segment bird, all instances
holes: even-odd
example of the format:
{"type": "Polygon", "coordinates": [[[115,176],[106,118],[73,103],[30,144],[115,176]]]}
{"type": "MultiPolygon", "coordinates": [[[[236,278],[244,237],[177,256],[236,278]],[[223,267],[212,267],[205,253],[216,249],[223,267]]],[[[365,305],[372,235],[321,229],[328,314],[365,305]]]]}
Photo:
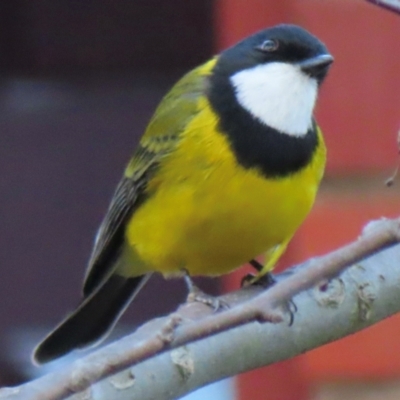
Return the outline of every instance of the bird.
{"type": "Polygon", "coordinates": [[[98,344],[112,329],[121,315],[153,273],[161,273],[165,278],[186,276],[191,292],[196,288],[191,282],[191,276],[218,276],[229,273],[250,261],[257,270],[253,284],[268,276],[296,231],[311,210],[325,168],[326,148],[321,130],[314,117],[314,110],[319,90],[334,59],[323,42],[303,28],[289,24],[280,24],[257,32],[211,58],[182,77],[161,100],[120,180],[97,234],[84,278],[82,299],[77,308],[49,333],[34,350],[32,360],[38,365],[54,360],[74,350],[98,344]],[[256,261],[258,255],[266,256],[262,265],[256,261]]]}

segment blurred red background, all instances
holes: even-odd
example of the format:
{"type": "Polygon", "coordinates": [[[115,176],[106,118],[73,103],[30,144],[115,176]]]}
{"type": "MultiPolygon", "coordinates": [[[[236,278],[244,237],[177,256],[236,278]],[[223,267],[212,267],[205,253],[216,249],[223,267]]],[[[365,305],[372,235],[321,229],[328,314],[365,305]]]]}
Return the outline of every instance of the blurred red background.
{"type": "MultiPolygon", "coordinates": [[[[287,0],[276,2],[258,0],[240,1],[218,1],[216,39],[218,48],[223,48],[255,30],[284,21],[304,26],[323,40],[336,59],[321,93],[317,111],[317,118],[324,132],[328,149],[328,161],[325,182],[313,211],[294,239],[280,264],[281,268],[315,255],[322,254],[356,238],[366,221],[376,218],[399,215],[399,189],[384,187],[384,181],[396,167],[398,160],[396,136],[400,126],[400,16],[362,1],[287,0]]],[[[383,382],[400,378],[399,342],[400,328],[400,316],[395,316],[367,330],[285,362],[242,375],[236,380],[240,399],[256,400],[268,398],[282,400],[309,399],[320,382],[355,381],[373,381],[383,382]]],[[[225,280],[228,287],[235,286],[239,278],[232,276],[225,280]]],[[[376,398],[385,398],[381,392],[376,398]]]]}

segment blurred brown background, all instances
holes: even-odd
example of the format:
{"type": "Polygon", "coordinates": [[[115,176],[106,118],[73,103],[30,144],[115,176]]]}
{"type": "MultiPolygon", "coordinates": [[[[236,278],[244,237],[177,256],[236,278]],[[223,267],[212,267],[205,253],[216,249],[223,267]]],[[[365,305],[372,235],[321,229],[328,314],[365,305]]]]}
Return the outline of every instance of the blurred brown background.
{"type": "MultiPolygon", "coordinates": [[[[34,1],[16,0],[11,2],[0,2],[0,238],[0,384],[9,384],[20,378],[1,365],[14,363],[16,357],[22,364],[29,362],[28,348],[79,301],[81,281],[94,236],[116,185],[139,137],[159,100],[179,76],[212,55],[213,41],[212,2],[179,0],[169,2],[154,0],[117,1],[113,0],[48,0],[34,1]],[[31,338],[24,336],[32,327],[31,338]]],[[[122,320],[133,326],[155,315],[172,310],[186,295],[181,281],[170,281],[166,286],[162,278],[154,277],[122,320]]],[[[208,290],[215,290],[217,282],[206,280],[208,290]]]]}

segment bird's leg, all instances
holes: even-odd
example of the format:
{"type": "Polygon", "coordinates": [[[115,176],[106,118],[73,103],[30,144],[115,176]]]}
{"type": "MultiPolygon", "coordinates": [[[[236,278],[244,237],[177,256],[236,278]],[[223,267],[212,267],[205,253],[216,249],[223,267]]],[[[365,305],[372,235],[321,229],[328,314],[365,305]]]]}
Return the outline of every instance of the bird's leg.
{"type": "MultiPolygon", "coordinates": [[[[244,287],[256,284],[262,285],[265,289],[275,284],[277,281],[273,274],[270,271],[265,274],[260,276],[252,274],[248,274],[243,277],[241,281],[241,287],[244,287]]],[[[264,267],[261,263],[254,259],[249,261],[249,264],[253,267],[260,273],[264,267]]]]}
{"type": "MultiPolygon", "coordinates": [[[[245,287],[253,285],[257,285],[261,286],[266,289],[272,286],[278,282],[278,281],[275,277],[270,271],[260,276],[251,274],[246,275],[242,278],[241,285],[243,287],[245,287]]],[[[290,316],[289,325],[292,325],[294,321],[294,315],[298,309],[294,301],[291,299],[286,302],[285,307],[286,311],[288,311],[290,316]]],[[[252,266],[260,273],[264,266],[256,260],[253,259],[248,263],[252,266]]]]}
{"type": "Polygon", "coordinates": [[[188,271],[184,270],[184,279],[188,290],[187,303],[194,302],[199,302],[209,306],[215,311],[226,308],[229,308],[228,304],[217,298],[204,292],[195,285],[193,281],[188,272],[188,271]]]}

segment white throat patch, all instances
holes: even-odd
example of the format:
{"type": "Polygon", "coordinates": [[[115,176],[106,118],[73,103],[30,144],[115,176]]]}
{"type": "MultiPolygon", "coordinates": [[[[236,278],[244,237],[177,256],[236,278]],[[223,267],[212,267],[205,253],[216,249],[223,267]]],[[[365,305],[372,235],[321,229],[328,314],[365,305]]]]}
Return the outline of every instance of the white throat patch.
{"type": "Polygon", "coordinates": [[[280,62],[272,62],[237,72],[230,78],[235,90],[238,102],[249,112],[261,122],[283,133],[293,136],[304,136],[312,125],[312,113],[316,101],[318,85],[316,80],[306,75],[296,66],[280,62]]]}

